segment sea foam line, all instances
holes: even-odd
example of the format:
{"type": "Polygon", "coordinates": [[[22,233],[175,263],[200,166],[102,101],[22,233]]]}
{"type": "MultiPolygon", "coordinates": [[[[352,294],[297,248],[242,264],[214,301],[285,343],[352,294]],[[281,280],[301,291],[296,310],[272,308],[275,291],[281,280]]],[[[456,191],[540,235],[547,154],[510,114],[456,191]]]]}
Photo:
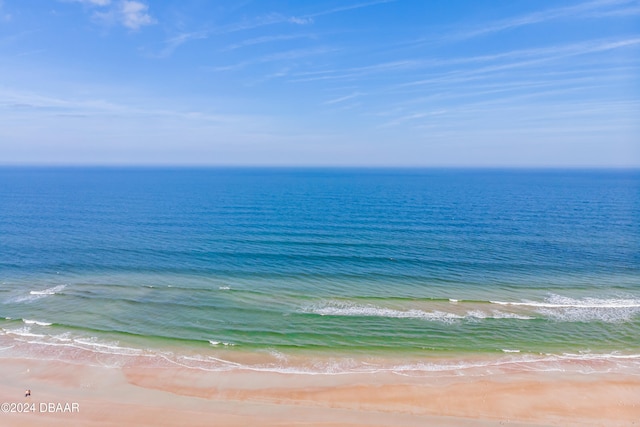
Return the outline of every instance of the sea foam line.
{"type": "Polygon", "coordinates": [[[478,310],[467,311],[464,315],[437,310],[433,311],[425,311],[416,309],[400,310],[380,307],[372,305],[360,305],[341,302],[331,303],[305,307],[299,310],[304,313],[310,313],[325,316],[348,316],[373,317],[420,319],[433,321],[450,322],[465,319],[477,320],[488,319],[503,319],[532,320],[536,318],[534,317],[512,313],[507,313],[494,310],[488,313],[478,310]]]}
{"type": "Polygon", "coordinates": [[[374,317],[400,318],[450,321],[463,318],[464,317],[453,313],[447,313],[440,311],[427,312],[414,309],[405,311],[379,307],[371,305],[358,305],[346,303],[335,303],[316,306],[304,307],[301,311],[305,313],[310,313],[325,316],[351,316],[374,317]]]}
{"type": "Polygon", "coordinates": [[[125,347],[116,342],[101,341],[94,337],[69,337],[70,334],[47,336],[23,333],[13,340],[13,345],[2,348],[3,352],[14,348],[30,357],[41,359],[53,358],[63,361],[90,363],[97,361],[102,364],[109,362],[115,367],[123,366],[140,357],[157,366],[159,361],[187,368],[214,372],[240,370],[289,374],[324,375],[372,374],[386,372],[406,376],[441,375],[483,375],[494,374],[503,369],[549,372],[554,371],[574,371],[589,374],[593,373],[618,371],[638,375],[640,367],[640,354],[627,354],[618,352],[604,353],[520,354],[519,350],[503,349],[504,356],[490,358],[438,359],[413,360],[405,362],[381,359],[377,362],[350,357],[309,357],[306,361],[297,359],[292,360],[285,354],[278,352],[268,353],[274,359],[255,363],[241,363],[223,358],[218,353],[208,354],[177,354],[166,350],[125,347]],[[77,349],[97,355],[109,355],[116,359],[78,358],[77,349]],[[53,352],[44,349],[48,347],[60,349],[53,352]],[[32,346],[41,346],[42,351],[34,350],[32,346]]]}
{"type": "Polygon", "coordinates": [[[51,326],[52,324],[53,323],[44,322],[35,320],[23,319],[23,322],[26,324],[34,324],[40,326],[51,326]]]}
{"type": "Polygon", "coordinates": [[[612,298],[596,298],[590,297],[579,299],[572,298],[555,295],[550,295],[544,302],[527,301],[517,302],[491,301],[491,303],[506,306],[522,307],[532,309],[537,313],[554,320],[568,322],[585,322],[598,321],[611,323],[615,323],[629,321],[640,314],[640,300],[636,299],[612,298]]]}
{"type": "Polygon", "coordinates": [[[38,334],[32,333],[30,328],[28,327],[23,327],[25,328],[15,329],[2,329],[3,334],[8,335],[12,335],[22,337],[29,337],[44,338],[47,336],[43,334],[38,334]]]}
{"type": "Polygon", "coordinates": [[[227,342],[216,341],[214,340],[209,340],[208,342],[213,346],[217,346],[221,345],[226,346],[234,346],[235,344],[227,342]]]}
{"type": "Polygon", "coordinates": [[[59,285],[54,287],[42,290],[36,290],[30,291],[30,295],[39,295],[43,296],[54,295],[60,292],[66,288],[66,285],[59,285]]]}
{"type": "Polygon", "coordinates": [[[493,304],[542,308],[591,308],[600,309],[623,308],[640,308],[640,300],[636,299],[632,299],[612,298],[608,299],[587,297],[588,298],[578,299],[556,295],[552,295],[542,302],[530,301],[513,302],[501,301],[489,301],[493,304]]]}
{"type": "Polygon", "coordinates": [[[4,301],[3,304],[22,303],[27,303],[31,302],[50,296],[54,295],[59,293],[66,288],[66,285],[59,285],[51,288],[40,290],[31,290],[28,294],[11,297],[4,301]]]}
{"type": "Polygon", "coordinates": [[[406,376],[417,376],[434,374],[457,375],[462,371],[472,375],[485,375],[496,372],[495,369],[522,369],[532,371],[550,372],[573,370],[588,374],[600,372],[609,372],[617,366],[624,369],[627,365],[618,365],[616,359],[622,359],[631,362],[635,371],[640,363],[640,354],[626,355],[609,354],[577,355],[566,354],[558,355],[550,354],[536,355],[528,354],[520,355],[518,350],[512,351],[504,351],[513,354],[490,360],[432,361],[416,362],[401,364],[374,364],[363,361],[357,361],[352,358],[340,358],[324,360],[318,360],[308,365],[284,365],[276,363],[255,364],[251,365],[241,364],[223,359],[211,357],[178,357],[181,363],[174,359],[170,361],[181,366],[208,371],[225,371],[234,369],[261,372],[271,372],[287,374],[310,375],[335,375],[391,373],[406,376]],[[603,361],[614,363],[616,366],[597,366],[580,364],[576,366],[575,362],[603,361]],[[194,361],[197,365],[190,365],[194,361]]]}

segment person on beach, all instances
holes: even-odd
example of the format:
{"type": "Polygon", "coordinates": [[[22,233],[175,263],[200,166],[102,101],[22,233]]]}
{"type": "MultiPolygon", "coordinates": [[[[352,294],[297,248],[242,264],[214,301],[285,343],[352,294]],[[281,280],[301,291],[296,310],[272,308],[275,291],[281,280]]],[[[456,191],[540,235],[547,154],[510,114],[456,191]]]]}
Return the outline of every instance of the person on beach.
{"type": "Polygon", "coordinates": [[[28,388],[25,392],[25,397],[30,397],[31,395],[31,390],[29,389],[28,388]]]}

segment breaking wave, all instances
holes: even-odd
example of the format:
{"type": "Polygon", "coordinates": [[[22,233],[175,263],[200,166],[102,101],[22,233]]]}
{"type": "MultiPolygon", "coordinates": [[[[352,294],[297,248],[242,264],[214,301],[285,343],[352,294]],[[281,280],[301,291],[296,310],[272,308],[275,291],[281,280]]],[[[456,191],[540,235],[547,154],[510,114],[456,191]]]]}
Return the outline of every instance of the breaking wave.
{"type": "Polygon", "coordinates": [[[587,297],[579,299],[557,295],[551,295],[541,302],[533,301],[510,302],[500,301],[489,301],[493,304],[505,306],[517,307],[530,310],[543,316],[554,320],[568,322],[582,322],[599,321],[612,323],[629,321],[640,314],[640,299],[626,298],[601,298],[587,297]]]}
{"type": "Polygon", "coordinates": [[[462,314],[438,310],[428,311],[416,309],[401,310],[381,307],[373,305],[362,305],[344,302],[330,302],[328,303],[305,307],[299,311],[305,313],[316,314],[324,316],[349,316],[372,317],[379,317],[407,319],[419,319],[449,323],[458,320],[507,319],[530,320],[535,318],[514,313],[504,312],[493,310],[487,312],[479,310],[469,310],[462,314]]]}

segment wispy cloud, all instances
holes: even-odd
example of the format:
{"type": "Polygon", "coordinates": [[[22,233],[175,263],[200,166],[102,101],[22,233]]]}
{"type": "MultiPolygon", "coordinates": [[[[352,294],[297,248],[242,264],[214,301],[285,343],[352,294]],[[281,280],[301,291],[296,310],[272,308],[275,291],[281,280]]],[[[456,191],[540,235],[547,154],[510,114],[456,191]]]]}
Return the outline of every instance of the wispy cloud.
{"type": "Polygon", "coordinates": [[[440,116],[447,113],[447,110],[438,110],[422,112],[414,112],[395,118],[395,119],[379,125],[380,128],[389,127],[395,126],[410,121],[418,119],[423,119],[429,117],[436,116],[440,116]]]}
{"type": "Polygon", "coordinates": [[[11,20],[12,19],[12,15],[11,14],[4,11],[4,1],[2,0],[0,0],[0,21],[4,21],[7,22],[11,20]]]}
{"type": "MultiPolygon", "coordinates": [[[[223,34],[227,33],[253,29],[258,27],[288,22],[301,24],[293,18],[277,14],[271,14],[249,22],[242,23],[211,29],[182,33],[165,40],[165,48],[156,56],[164,58],[172,55],[177,48],[186,43],[193,40],[206,39],[215,34],[223,34]]],[[[313,34],[283,34],[281,35],[261,36],[232,44],[220,50],[223,51],[230,51],[250,46],[275,42],[307,38],[308,39],[316,38],[317,36],[313,34]]]]}
{"type": "Polygon", "coordinates": [[[46,115],[62,115],[80,117],[107,116],[134,117],[150,117],[150,116],[182,119],[197,120],[202,122],[223,123],[231,123],[241,121],[247,116],[229,114],[216,113],[204,111],[182,110],[174,110],[166,108],[156,108],[130,103],[126,101],[122,102],[95,98],[80,99],[71,97],[66,97],[5,88],[0,88],[0,108],[12,111],[37,111],[46,115]]]}
{"type": "MultiPolygon", "coordinates": [[[[406,86],[402,83],[384,92],[386,100],[396,98],[398,102],[386,102],[389,110],[380,115],[389,118],[380,127],[406,126],[410,123],[432,123],[432,119],[424,113],[435,111],[440,107],[445,107],[450,117],[464,113],[470,117],[474,114],[485,115],[489,112],[496,117],[501,109],[508,111],[523,105],[531,106],[530,116],[536,109],[551,117],[548,109],[580,100],[581,109],[597,107],[606,101],[618,102],[620,106],[625,102],[619,90],[632,82],[637,74],[637,61],[623,61],[624,66],[612,65],[598,56],[584,56],[559,63],[550,67],[545,62],[553,59],[544,57],[523,59],[458,71],[434,73],[431,78],[419,81],[419,85],[406,86]],[[619,88],[613,92],[610,88],[619,88]],[[413,99],[406,97],[413,94],[413,99]]],[[[640,46],[640,38],[615,42],[596,43],[589,49],[581,49],[582,46],[567,46],[564,53],[604,52],[626,46],[640,46]]],[[[621,112],[630,110],[620,107],[621,112]]],[[[573,110],[570,115],[577,116],[573,110]]]]}
{"type": "Polygon", "coordinates": [[[398,84],[399,87],[406,87],[429,84],[441,80],[443,75],[440,70],[450,68],[454,66],[466,66],[471,64],[494,63],[481,68],[469,68],[449,70],[445,74],[448,78],[453,75],[463,81],[475,76],[515,68],[519,68],[570,57],[590,54],[618,49],[635,47],[640,44],[640,37],[616,40],[592,40],[587,42],[539,48],[522,49],[492,54],[449,58],[432,58],[428,59],[410,58],[358,67],[342,68],[301,72],[292,75],[292,82],[301,82],[339,80],[354,81],[370,75],[385,74],[390,74],[400,78],[399,72],[423,72],[427,70],[438,71],[436,76],[431,76],[412,80],[405,74],[401,75],[403,82],[398,84]]]}
{"type": "Polygon", "coordinates": [[[245,83],[245,86],[253,86],[264,83],[271,80],[280,79],[289,76],[291,69],[291,67],[286,66],[281,68],[277,71],[273,73],[268,74],[249,81],[245,83]]]}
{"type": "Polygon", "coordinates": [[[393,61],[365,66],[342,69],[321,70],[319,71],[301,72],[294,75],[293,82],[303,82],[327,80],[338,80],[343,79],[352,80],[370,74],[385,72],[397,72],[401,70],[413,69],[424,65],[424,60],[403,60],[393,61]]]}
{"type": "Polygon", "coordinates": [[[111,4],[111,0],[59,0],[61,1],[71,3],[79,3],[91,6],[107,6],[111,4]]]}
{"type": "Polygon", "coordinates": [[[260,27],[278,24],[288,23],[300,25],[305,25],[312,24],[315,18],[321,16],[358,9],[385,3],[394,2],[398,0],[378,0],[369,2],[353,4],[308,14],[302,15],[290,15],[274,12],[262,16],[237,23],[217,28],[212,32],[217,33],[228,33],[255,29],[260,27]]]}
{"type": "Polygon", "coordinates": [[[306,57],[325,54],[336,51],[338,49],[325,47],[317,47],[319,48],[303,49],[297,49],[274,53],[260,57],[230,65],[222,66],[205,67],[205,70],[218,72],[225,71],[230,71],[240,69],[252,65],[280,61],[293,60],[306,57]]]}
{"type": "Polygon", "coordinates": [[[0,45],[12,44],[29,35],[37,32],[41,30],[25,30],[27,31],[22,31],[18,33],[13,34],[0,37],[0,45]]]}
{"type": "Polygon", "coordinates": [[[615,6],[628,4],[634,0],[596,0],[565,7],[555,8],[503,20],[496,21],[485,24],[480,28],[456,33],[446,36],[445,39],[456,40],[467,39],[530,25],[566,18],[594,18],[604,13],[615,13],[616,9],[610,9],[615,6]]]}
{"type": "Polygon", "coordinates": [[[17,57],[21,57],[35,55],[40,54],[46,52],[46,50],[44,49],[34,49],[36,50],[32,50],[26,51],[16,54],[17,57]]]}
{"type": "Polygon", "coordinates": [[[353,99],[362,95],[363,94],[359,93],[356,92],[351,94],[336,98],[323,102],[323,105],[331,105],[344,102],[345,101],[353,99]]]}
{"type": "Polygon", "coordinates": [[[481,75],[492,74],[496,72],[533,65],[570,57],[584,55],[640,45],[640,38],[632,38],[613,41],[609,40],[600,40],[543,48],[517,50],[493,56],[472,57],[464,59],[453,59],[453,61],[463,61],[467,62],[484,61],[495,58],[520,59],[516,61],[508,62],[462,71],[452,71],[438,77],[432,77],[399,84],[398,87],[404,87],[429,84],[447,78],[455,77],[462,80],[481,75]]]}
{"type": "Polygon", "coordinates": [[[124,26],[133,30],[137,30],[143,26],[150,25],[156,22],[154,18],[153,18],[147,13],[149,6],[139,1],[125,0],[120,5],[120,14],[122,21],[121,21],[124,26]]]}
{"type": "Polygon", "coordinates": [[[610,87],[631,79],[635,74],[635,67],[612,67],[604,64],[602,67],[585,70],[581,67],[572,70],[561,72],[542,72],[538,70],[520,75],[507,82],[499,78],[475,81],[471,80],[464,82],[459,79],[443,79],[431,86],[428,92],[413,98],[407,98],[400,102],[393,104],[398,108],[397,112],[402,112],[404,109],[426,104],[471,99],[486,98],[488,94],[494,99],[504,99],[503,95],[507,94],[532,92],[539,93],[545,92],[549,94],[549,89],[566,88],[583,88],[610,87]]]}
{"type": "Polygon", "coordinates": [[[288,19],[288,23],[289,22],[300,25],[304,25],[313,23],[313,19],[312,19],[308,17],[297,17],[293,16],[288,19]]]}
{"type": "MultiPolygon", "coordinates": [[[[315,17],[353,10],[385,3],[394,2],[398,0],[379,0],[369,2],[353,4],[300,16],[295,16],[274,12],[254,18],[231,24],[222,26],[205,31],[200,31],[183,33],[166,40],[164,50],[156,57],[168,57],[180,46],[188,41],[207,38],[214,34],[224,34],[252,30],[262,27],[281,24],[309,25],[313,23],[315,17]]],[[[258,37],[230,45],[221,51],[228,51],[248,46],[279,41],[306,38],[314,38],[314,35],[306,34],[300,34],[296,35],[286,35],[266,36],[258,37]]],[[[238,64],[235,66],[219,67],[220,70],[240,68],[242,66],[238,64]]],[[[80,2],[105,1],[111,0],[71,0],[80,2]]],[[[113,19],[112,15],[108,16],[113,19]]]]}
{"type": "Polygon", "coordinates": [[[232,24],[219,27],[213,30],[212,33],[223,34],[249,30],[267,26],[286,23],[297,24],[307,24],[308,22],[304,21],[304,18],[298,18],[278,13],[270,13],[265,15],[255,18],[232,24]]]}
{"type": "Polygon", "coordinates": [[[595,18],[614,17],[618,17],[633,16],[640,15],[640,6],[636,5],[632,5],[634,6],[622,8],[604,11],[594,12],[591,16],[595,18]]]}
{"type": "Polygon", "coordinates": [[[387,3],[394,2],[398,0],[378,0],[374,1],[352,4],[330,9],[306,15],[303,16],[306,18],[314,18],[320,16],[326,15],[358,9],[377,5],[387,3]]]}
{"type": "Polygon", "coordinates": [[[312,34],[285,34],[281,35],[263,36],[242,41],[228,46],[221,51],[228,51],[255,45],[275,42],[284,41],[307,38],[315,38],[316,36],[312,34]]]}
{"type": "Polygon", "coordinates": [[[149,7],[146,3],[136,0],[121,0],[114,2],[111,0],[62,0],[60,1],[71,3],[78,3],[90,7],[94,10],[92,18],[98,21],[111,25],[121,25],[129,29],[134,31],[149,25],[155,24],[156,20],[148,13],[149,7]]]}
{"type": "Polygon", "coordinates": [[[205,39],[209,37],[210,33],[207,31],[197,31],[193,32],[189,32],[181,33],[170,38],[165,41],[165,46],[159,54],[155,55],[155,57],[160,58],[166,58],[172,55],[177,48],[182,45],[190,41],[194,40],[205,39]]]}

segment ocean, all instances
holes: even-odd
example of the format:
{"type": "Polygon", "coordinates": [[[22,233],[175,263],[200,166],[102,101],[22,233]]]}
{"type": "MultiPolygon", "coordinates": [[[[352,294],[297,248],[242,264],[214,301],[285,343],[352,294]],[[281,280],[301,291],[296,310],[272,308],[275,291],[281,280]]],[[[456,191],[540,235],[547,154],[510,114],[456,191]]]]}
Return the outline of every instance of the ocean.
{"type": "Polygon", "coordinates": [[[584,370],[640,369],[640,170],[325,169],[259,168],[89,168],[4,167],[0,169],[0,358],[19,357],[59,359],[112,366],[142,363],[211,369],[257,369],[314,373],[459,371],[467,366],[527,365],[534,369],[557,369],[568,361],[584,370]]]}

